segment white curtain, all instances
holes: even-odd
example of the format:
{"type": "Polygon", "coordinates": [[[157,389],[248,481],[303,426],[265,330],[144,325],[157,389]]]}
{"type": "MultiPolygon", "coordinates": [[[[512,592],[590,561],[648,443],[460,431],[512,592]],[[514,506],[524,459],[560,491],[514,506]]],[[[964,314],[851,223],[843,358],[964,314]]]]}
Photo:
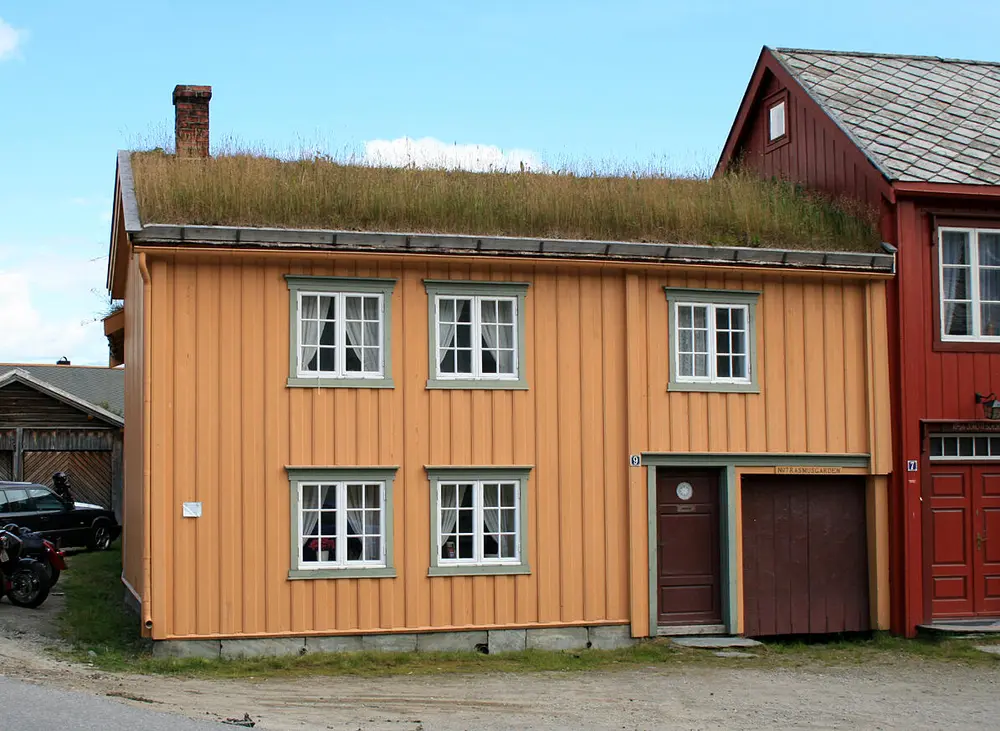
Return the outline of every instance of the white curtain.
{"type": "Polygon", "coordinates": [[[490,300],[481,301],[481,335],[488,348],[492,350],[496,348],[498,343],[497,330],[497,311],[496,313],[497,302],[490,300]]]}
{"type": "MultiPolygon", "coordinates": [[[[302,538],[315,535],[315,529],[319,521],[320,513],[315,502],[308,505],[301,504],[303,515],[302,538]]],[[[329,485],[322,485],[319,489],[319,506],[323,506],[330,487],[329,485]]],[[[302,498],[304,503],[305,494],[308,490],[304,486],[302,498]]]]}
{"type": "Polygon", "coordinates": [[[362,309],[363,299],[359,297],[347,297],[345,305],[345,317],[347,345],[355,354],[360,364],[359,369],[364,370],[363,362],[362,335],[362,309]]]}
{"type": "Polygon", "coordinates": [[[440,526],[438,539],[439,547],[443,547],[447,540],[455,531],[458,518],[458,507],[463,504],[469,489],[470,485],[460,485],[454,489],[450,486],[439,487],[440,493],[440,505],[439,509],[440,521],[440,526]]]}
{"type": "Polygon", "coordinates": [[[443,368],[443,364],[446,354],[446,349],[452,347],[455,341],[456,335],[456,327],[455,323],[449,321],[458,319],[455,309],[456,301],[443,299],[438,301],[438,319],[440,358],[439,367],[443,368]],[[451,312],[447,312],[450,308],[451,312]]]}
{"type": "Polygon", "coordinates": [[[499,494],[499,485],[489,485],[483,487],[484,505],[483,515],[486,531],[488,533],[495,534],[499,533],[500,525],[499,494]]]}
{"type": "Polygon", "coordinates": [[[350,530],[348,535],[361,536],[364,532],[364,485],[349,485],[347,488],[347,519],[350,530]]]}
{"type": "Polygon", "coordinates": [[[303,296],[301,300],[301,314],[303,331],[301,337],[301,342],[303,346],[302,358],[302,367],[307,370],[317,370],[318,349],[314,346],[319,344],[318,302],[318,298],[314,296],[303,296]]]}

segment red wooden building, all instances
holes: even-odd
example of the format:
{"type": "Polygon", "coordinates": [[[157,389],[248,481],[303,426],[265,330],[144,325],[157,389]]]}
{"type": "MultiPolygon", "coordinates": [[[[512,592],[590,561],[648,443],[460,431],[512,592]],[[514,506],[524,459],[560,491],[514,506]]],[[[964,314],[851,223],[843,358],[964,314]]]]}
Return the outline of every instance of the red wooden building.
{"type": "Polygon", "coordinates": [[[898,248],[897,277],[890,292],[889,321],[895,467],[890,497],[892,630],[911,635],[924,623],[1000,617],[1000,420],[991,420],[976,394],[1000,393],[1000,64],[937,58],[763,48],[718,164],[717,173],[741,162],[767,176],[784,177],[837,196],[848,196],[877,207],[884,242],[898,248]]]}

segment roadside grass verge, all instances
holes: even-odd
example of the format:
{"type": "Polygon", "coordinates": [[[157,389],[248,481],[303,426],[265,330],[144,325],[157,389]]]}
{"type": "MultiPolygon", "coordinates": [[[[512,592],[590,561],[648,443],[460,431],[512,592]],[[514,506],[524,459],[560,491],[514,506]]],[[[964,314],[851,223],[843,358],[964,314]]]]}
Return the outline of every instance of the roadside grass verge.
{"type": "Polygon", "coordinates": [[[997,667],[1000,658],[975,650],[974,645],[991,643],[985,639],[908,640],[881,634],[861,639],[850,637],[823,642],[773,642],[747,651],[755,657],[718,657],[711,651],[679,648],[665,640],[652,640],[621,650],[540,651],[536,650],[498,655],[486,655],[470,652],[434,653],[312,653],[300,656],[209,660],[152,658],[149,643],[139,637],[138,619],[123,606],[119,549],[73,556],[71,570],[64,574],[66,603],[59,625],[69,647],[61,653],[70,659],[91,664],[103,670],[206,678],[294,678],[319,675],[391,676],[395,675],[500,672],[567,672],[655,667],[706,667],[760,669],[789,668],[812,669],[867,665],[938,664],[944,662],[997,667]]]}

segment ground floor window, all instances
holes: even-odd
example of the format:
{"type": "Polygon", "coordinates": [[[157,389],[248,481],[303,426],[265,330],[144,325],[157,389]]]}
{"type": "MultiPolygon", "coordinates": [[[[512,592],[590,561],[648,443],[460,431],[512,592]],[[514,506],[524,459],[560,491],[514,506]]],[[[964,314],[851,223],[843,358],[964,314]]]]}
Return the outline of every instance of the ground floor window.
{"type": "Polygon", "coordinates": [[[431,574],[468,573],[528,573],[525,505],[529,468],[428,468],[432,495],[432,557],[431,574]]]}
{"type": "Polygon", "coordinates": [[[391,547],[392,514],[391,495],[395,469],[375,468],[290,468],[292,531],[293,540],[291,578],[305,578],[317,572],[327,576],[358,575],[380,575],[379,570],[392,569],[391,547]]]}

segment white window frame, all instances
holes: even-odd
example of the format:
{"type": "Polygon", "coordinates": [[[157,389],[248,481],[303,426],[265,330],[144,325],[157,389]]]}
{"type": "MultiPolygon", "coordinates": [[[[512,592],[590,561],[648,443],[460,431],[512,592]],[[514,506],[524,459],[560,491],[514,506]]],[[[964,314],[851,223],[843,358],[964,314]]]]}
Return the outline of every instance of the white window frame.
{"type": "Polygon", "coordinates": [[[518,298],[504,295],[440,294],[434,296],[434,335],[436,372],[434,377],[439,380],[460,380],[515,381],[519,380],[520,359],[519,346],[519,323],[518,298]],[[472,335],[472,348],[471,352],[472,372],[445,373],[440,369],[443,349],[440,339],[440,308],[441,300],[470,300],[472,311],[471,327],[472,335]],[[508,302],[512,305],[513,323],[513,373],[483,373],[482,368],[483,347],[481,305],[483,301],[501,302],[508,302]]]}
{"type": "Polygon", "coordinates": [[[672,355],[675,365],[675,378],[678,383],[732,384],[748,385],[752,383],[751,368],[752,370],[750,340],[753,336],[750,308],[747,304],[678,301],[674,303],[672,337],[672,355]],[[681,307],[707,308],[707,320],[708,330],[707,335],[709,376],[682,375],[680,371],[680,338],[679,334],[680,326],[679,312],[681,307]],[[742,355],[746,364],[746,377],[718,377],[716,314],[718,309],[742,310],[744,314],[745,334],[744,352],[740,353],[730,353],[729,356],[742,355]]]}
{"type": "Polygon", "coordinates": [[[444,510],[441,499],[441,492],[446,487],[456,487],[463,485],[471,485],[473,490],[473,541],[474,549],[472,558],[446,558],[438,557],[438,566],[468,566],[521,565],[521,548],[522,538],[520,520],[521,505],[520,500],[521,487],[520,480],[507,478],[484,479],[470,480],[458,479],[437,481],[436,488],[438,492],[436,521],[437,525],[436,535],[440,536],[442,531],[442,515],[444,510]],[[515,551],[513,557],[485,557],[484,552],[486,531],[483,513],[484,509],[483,488],[485,484],[498,484],[501,490],[504,485],[512,485],[514,497],[513,511],[515,518],[514,534],[515,538],[515,551]]]}
{"type": "Polygon", "coordinates": [[[1000,332],[993,336],[980,334],[982,323],[980,288],[979,239],[981,233],[1000,234],[1000,229],[955,227],[940,227],[938,231],[938,307],[941,342],[1000,342],[1000,332]],[[972,335],[951,335],[946,333],[946,320],[945,273],[946,268],[968,268],[969,272],[968,292],[970,300],[947,300],[951,302],[967,302],[971,312],[972,335]],[[968,266],[944,264],[944,233],[968,233],[968,266]]]}
{"type": "MultiPolygon", "coordinates": [[[[385,297],[382,293],[345,291],[339,292],[302,290],[297,292],[297,320],[296,359],[297,367],[296,374],[298,378],[371,379],[383,379],[385,370],[385,297]],[[327,297],[336,299],[335,339],[335,369],[331,371],[318,370],[312,371],[304,369],[302,353],[304,347],[315,347],[311,344],[303,344],[303,311],[302,302],[304,297],[327,297]],[[364,310],[364,300],[368,298],[377,298],[379,331],[378,346],[378,369],[374,371],[346,371],[347,351],[346,300],[351,297],[362,297],[362,314],[364,310]]],[[[317,366],[321,359],[317,351],[317,366]]],[[[362,352],[362,368],[364,366],[362,352]]]]}
{"type": "Polygon", "coordinates": [[[966,433],[953,433],[933,434],[929,435],[929,461],[934,462],[946,461],[951,462],[1000,462],[1000,432],[968,432],[966,433]],[[945,454],[947,443],[955,447],[955,454],[945,454]],[[941,454],[934,454],[936,444],[941,446],[941,454]]]}
{"type": "Polygon", "coordinates": [[[787,106],[786,99],[782,99],[768,107],[768,133],[769,143],[777,141],[786,136],[787,132],[787,106]],[[781,133],[775,134],[776,123],[775,125],[776,111],[780,121],[781,133]]]}
{"type": "Polygon", "coordinates": [[[297,569],[302,570],[342,569],[367,567],[374,568],[384,568],[386,564],[386,487],[384,481],[375,481],[349,480],[336,482],[330,481],[303,480],[297,484],[298,494],[298,513],[296,520],[298,539],[297,569]],[[307,562],[303,561],[303,545],[308,536],[302,536],[303,494],[305,488],[315,486],[319,489],[324,486],[336,489],[337,493],[336,524],[336,558],[331,561],[321,561],[307,562]],[[379,521],[380,557],[376,560],[350,560],[347,556],[348,539],[347,500],[348,486],[364,486],[377,485],[379,489],[379,521]]]}

